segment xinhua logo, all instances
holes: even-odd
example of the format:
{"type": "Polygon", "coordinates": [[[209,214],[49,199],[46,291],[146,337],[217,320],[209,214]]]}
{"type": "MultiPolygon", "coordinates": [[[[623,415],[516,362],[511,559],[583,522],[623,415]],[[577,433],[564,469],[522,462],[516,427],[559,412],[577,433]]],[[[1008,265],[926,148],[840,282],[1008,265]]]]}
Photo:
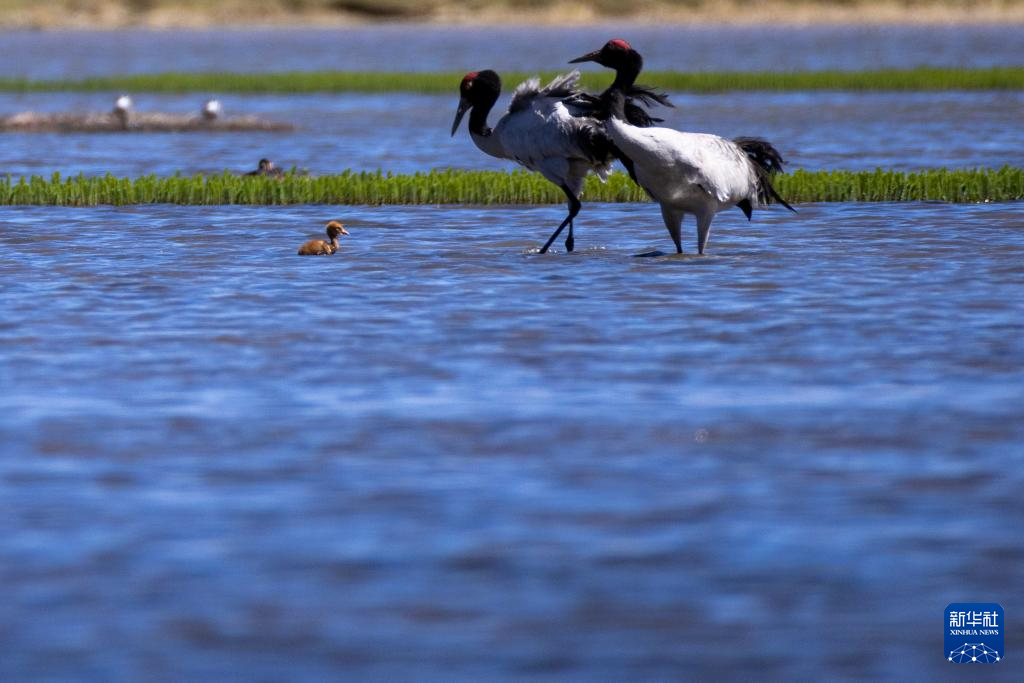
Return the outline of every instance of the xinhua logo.
{"type": "Polygon", "coordinates": [[[945,658],[951,663],[997,663],[1004,658],[1004,612],[1002,607],[995,603],[953,603],[946,607],[944,620],[945,626],[944,649],[945,658]]]}

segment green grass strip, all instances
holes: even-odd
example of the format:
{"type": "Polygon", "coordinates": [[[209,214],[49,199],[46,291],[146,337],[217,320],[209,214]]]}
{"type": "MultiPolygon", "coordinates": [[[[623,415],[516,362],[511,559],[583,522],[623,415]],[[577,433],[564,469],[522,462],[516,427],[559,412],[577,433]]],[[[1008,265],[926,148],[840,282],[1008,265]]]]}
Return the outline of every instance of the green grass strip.
{"type": "MultiPolygon", "coordinates": [[[[62,178],[58,173],[49,178],[0,178],[0,205],[86,206],[156,204],[202,205],[291,205],[298,204],[397,205],[422,204],[543,204],[564,202],[562,192],[538,175],[518,170],[510,172],[439,170],[401,175],[379,172],[346,172],[336,175],[314,177],[289,175],[281,179],[239,176],[231,174],[159,177],[152,175],[133,179],[110,176],[62,178]]],[[[792,203],[934,201],[968,203],[1024,200],[1024,168],[1006,167],[998,169],[951,170],[939,169],[905,173],[880,169],[873,171],[800,171],[775,177],[775,187],[792,203]]],[[[612,202],[646,202],[648,198],[624,173],[613,173],[605,185],[592,176],[587,180],[585,201],[612,202]]]]}
{"type": "MultiPolygon", "coordinates": [[[[167,73],[86,78],[81,80],[33,80],[0,78],[0,92],[52,92],[247,93],[262,94],[403,92],[430,94],[454,94],[464,73],[322,72],[293,72],[252,74],[226,73],[167,73]]],[[[907,70],[793,72],[736,72],[714,73],[684,72],[644,72],[642,83],[670,91],[702,93],[732,91],[933,91],[956,90],[1024,90],[1024,66],[980,69],[921,68],[907,70]]],[[[601,90],[612,81],[612,72],[590,71],[583,74],[582,85],[591,90],[601,90]]],[[[506,89],[535,74],[510,72],[502,74],[506,89]]],[[[544,72],[542,78],[550,78],[556,72],[544,72]]]]}

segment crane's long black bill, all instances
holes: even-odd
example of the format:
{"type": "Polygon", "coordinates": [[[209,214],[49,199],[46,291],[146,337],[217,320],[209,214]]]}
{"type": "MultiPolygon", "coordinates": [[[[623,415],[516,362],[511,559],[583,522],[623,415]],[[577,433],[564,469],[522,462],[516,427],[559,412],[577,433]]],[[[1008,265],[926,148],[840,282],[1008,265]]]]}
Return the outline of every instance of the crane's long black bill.
{"type": "Polygon", "coordinates": [[[590,61],[597,61],[597,59],[600,55],[601,51],[599,50],[584,55],[580,57],[571,60],[567,63],[580,63],[590,61]]]}
{"type": "Polygon", "coordinates": [[[472,106],[470,102],[464,99],[460,99],[460,102],[455,117],[451,131],[451,135],[454,136],[464,115],[472,106]]]}

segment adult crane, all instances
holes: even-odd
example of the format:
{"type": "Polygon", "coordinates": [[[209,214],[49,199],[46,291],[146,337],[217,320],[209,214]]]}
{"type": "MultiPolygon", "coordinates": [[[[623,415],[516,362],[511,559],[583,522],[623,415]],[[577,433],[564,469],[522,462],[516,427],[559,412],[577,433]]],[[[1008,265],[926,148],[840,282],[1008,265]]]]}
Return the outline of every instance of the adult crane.
{"type": "Polygon", "coordinates": [[[470,110],[469,131],[474,144],[484,153],[497,158],[513,160],[530,170],[538,172],[562,190],[568,201],[568,214],[539,252],[545,253],[564,228],[569,225],[569,233],[565,243],[568,252],[574,249],[573,221],[581,209],[580,199],[586,175],[592,170],[604,181],[610,168],[611,154],[609,142],[599,122],[573,103],[572,99],[581,92],[578,87],[579,71],[558,76],[541,88],[539,78],[529,79],[516,88],[508,109],[492,129],[487,123],[488,116],[501,93],[500,75],[491,70],[469,72],[460,82],[460,100],[451,131],[454,136],[465,113],[470,110]]]}
{"type": "Polygon", "coordinates": [[[775,190],[770,177],[781,170],[784,161],[773,145],[761,139],[744,137],[730,140],[715,135],[683,132],[664,127],[640,127],[630,123],[627,108],[627,93],[642,67],[642,57],[623,40],[611,40],[601,49],[578,58],[572,62],[593,61],[616,70],[616,80],[602,96],[610,108],[604,128],[614,147],[622,156],[631,176],[661,207],[663,219],[678,252],[682,254],[681,225],[686,212],[693,214],[697,222],[697,251],[704,254],[714,216],[723,209],[738,206],[750,221],[753,208],[776,202],[795,211],[775,190]]]}

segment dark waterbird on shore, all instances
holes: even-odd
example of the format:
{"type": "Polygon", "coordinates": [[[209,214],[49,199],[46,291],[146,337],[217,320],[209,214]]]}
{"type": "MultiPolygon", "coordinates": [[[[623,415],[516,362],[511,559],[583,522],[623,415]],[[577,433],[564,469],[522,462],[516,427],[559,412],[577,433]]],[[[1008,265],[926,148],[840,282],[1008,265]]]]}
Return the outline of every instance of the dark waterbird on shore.
{"type": "Polygon", "coordinates": [[[340,246],[340,235],[350,235],[340,222],[332,220],[326,224],[326,233],[328,237],[328,241],[320,239],[309,240],[299,248],[297,255],[332,255],[337,252],[340,246]]]}
{"type": "Polygon", "coordinates": [[[609,107],[605,130],[617,153],[632,177],[661,207],[663,219],[678,252],[682,254],[681,225],[685,213],[693,213],[697,222],[697,251],[704,254],[714,216],[723,209],[738,206],[750,221],[753,208],[777,202],[795,211],[775,190],[770,176],[782,171],[784,160],[772,144],[758,138],[742,137],[731,140],[708,134],[686,133],[663,127],[641,127],[630,122],[628,97],[642,66],[642,57],[623,40],[611,40],[602,49],[577,58],[574,62],[593,61],[616,70],[616,78],[612,85],[599,99],[609,107]]]}
{"type": "Polygon", "coordinates": [[[592,170],[604,181],[610,168],[611,155],[609,142],[599,122],[572,103],[572,99],[581,93],[578,87],[579,71],[556,77],[543,88],[537,78],[529,79],[516,88],[507,112],[499,120],[493,129],[487,125],[487,118],[501,92],[501,79],[493,70],[469,72],[460,83],[460,100],[451,131],[453,137],[465,113],[471,111],[468,127],[473,142],[483,152],[497,158],[513,160],[530,170],[538,172],[564,192],[568,201],[568,215],[539,251],[544,254],[567,224],[570,230],[564,246],[570,253],[574,248],[573,221],[582,206],[580,200],[586,175],[592,170]]]}
{"type": "Polygon", "coordinates": [[[245,174],[247,176],[255,176],[279,178],[284,177],[285,173],[281,169],[277,168],[273,162],[265,158],[259,159],[259,161],[256,169],[245,174]]]}

